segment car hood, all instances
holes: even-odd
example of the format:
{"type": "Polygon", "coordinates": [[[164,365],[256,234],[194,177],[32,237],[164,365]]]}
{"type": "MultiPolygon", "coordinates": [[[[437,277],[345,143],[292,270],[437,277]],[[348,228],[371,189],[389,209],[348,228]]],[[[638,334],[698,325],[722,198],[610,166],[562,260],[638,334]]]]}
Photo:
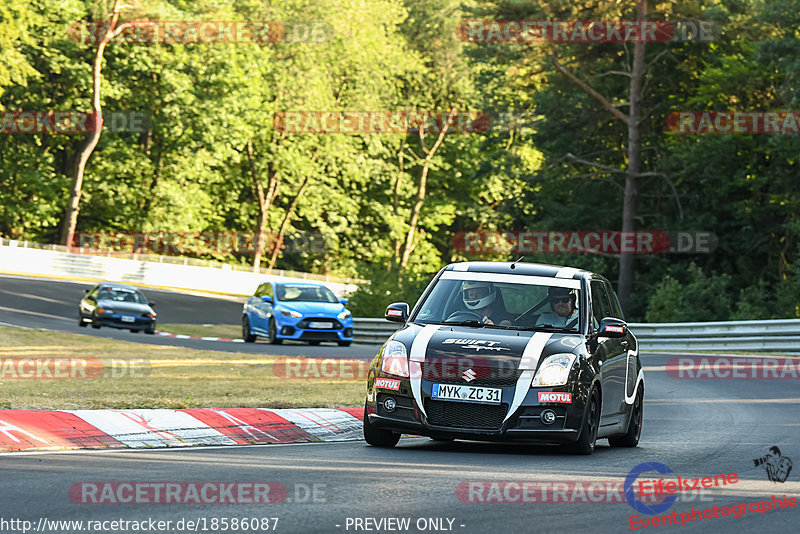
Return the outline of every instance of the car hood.
{"type": "Polygon", "coordinates": [[[278,302],[279,308],[284,308],[294,310],[301,313],[305,316],[310,317],[335,317],[346,308],[340,303],[305,302],[303,301],[294,301],[292,302],[278,302]]]}
{"type": "Polygon", "coordinates": [[[129,302],[124,302],[102,299],[97,302],[97,307],[107,308],[117,312],[136,314],[151,313],[155,313],[149,305],[129,302]]]}
{"type": "MultiPolygon", "coordinates": [[[[411,324],[394,334],[394,339],[404,343],[412,359],[424,351],[425,365],[436,364],[447,365],[462,359],[469,359],[472,365],[479,367],[514,369],[536,369],[545,358],[554,354],[565,353],[579,354],[584,342],[583,336],[576,334],[508,330],[481,328],[439,326],[431,335],[422,326],[411,324]],[[429,334],[429,340],[424,343],[429,334]]],[[[436,327],[427,327],[430,331],[436,327]]]]}

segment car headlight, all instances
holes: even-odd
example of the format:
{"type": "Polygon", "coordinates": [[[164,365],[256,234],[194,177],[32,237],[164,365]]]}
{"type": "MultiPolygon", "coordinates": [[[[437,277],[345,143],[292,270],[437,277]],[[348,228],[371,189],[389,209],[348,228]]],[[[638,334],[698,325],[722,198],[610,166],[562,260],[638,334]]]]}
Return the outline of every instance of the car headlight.
{"type": "Polygon", "coordinates": [[[381,372],[404,378],[409,377],[409,371],[407,353],[405,345],[395,340],[389,340],[384,346],[382,353],[383,359],[381,368],[381,372]]]}
{"type": "Polygon", "coordinates": [[[540,366],[532,382],[532,387],[541,386],[556,386],[565,385],[568,379],[571,368],[576,359],[576,355],[572,354],[557,354],[548,357],[540,366]]]}
{"type": "Polygon", "coordinates": [[[349,319],[352,315],[350,311],[345,309],[345,310],[337,315],[337,319],[344,320],[349,319]]]}
{"type": "Polygon", "coordinates": [[[296,318],[302,318],[303,314],[299,312],[293,310],[285,309],[281,309],[281,314],[285,316],[296,318]]]}

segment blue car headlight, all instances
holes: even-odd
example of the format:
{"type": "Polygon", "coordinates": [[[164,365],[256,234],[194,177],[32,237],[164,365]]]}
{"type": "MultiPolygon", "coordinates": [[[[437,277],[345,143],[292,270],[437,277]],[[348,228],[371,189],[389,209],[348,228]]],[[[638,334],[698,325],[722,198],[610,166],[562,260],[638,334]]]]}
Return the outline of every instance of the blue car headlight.
{"type": "Polygon", "coordinates": [[[352,314],[349,310],[345,309],[345,310],[338,314],[337,318],[341,320],[345,320],[351,318],[352,314]]]}
{"type": "Polygon", "coordinates": [[[281,309],[281,314],[288,317],[297,318],[302,318],[303,314],[294,310],[286,309],[281,309]]]}
{"type": "Polygon", "coordinates": [[[537,371],[532,383],[531,387],[542,387],[566,385],[571,368],[576,359],[576,355],[572,354],[555,354],[546,358],[537,371]]]}

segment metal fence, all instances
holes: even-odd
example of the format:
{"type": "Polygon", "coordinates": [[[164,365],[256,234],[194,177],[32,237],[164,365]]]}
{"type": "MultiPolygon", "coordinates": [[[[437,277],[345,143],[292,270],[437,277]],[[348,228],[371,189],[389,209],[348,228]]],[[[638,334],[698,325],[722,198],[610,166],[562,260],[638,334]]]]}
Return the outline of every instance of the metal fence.
{"type": "MultiPolygon", "coordinates": [[[[800,353],[800,319],[783,320],[682,323],[630,323],[629,327],[639,340],[641,351],[667,350],[672,351],[732,351],[765,352],[800,353]]],[[[397,323],[392,323],[380,318],[355,318],[355,343],[381,344],[401,326],[397,323]]]]}

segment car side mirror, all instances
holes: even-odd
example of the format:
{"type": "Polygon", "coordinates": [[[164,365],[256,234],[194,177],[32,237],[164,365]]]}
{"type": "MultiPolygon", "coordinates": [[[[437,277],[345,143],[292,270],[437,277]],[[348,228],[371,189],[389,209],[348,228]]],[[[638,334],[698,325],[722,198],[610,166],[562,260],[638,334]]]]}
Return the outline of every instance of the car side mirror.
{"type": "Polygon", "coordinates": [[[396,302],[387,306],[385,313],[385,319],[392,322],[405,323],[408,318],[410,311],[409,304],[402,302],[396,302]]]}
{"type": "Polygon", "coordinates": [[[598,333],[598,337],[613,338],[621,338],[626,336],[628,332],[627,323],[620,319],[612,317],[605,317],[600,322],[598,333]]]}
{"type": "Polygon", "coordinates": [[[342,305],[347,305],[348,301],[349,300],[345,298],[343,298],[339,300],[342,305]]]}
{"type": "Polygon", "coordinates": [[[148,302],[148,304],[150,307],[155,307],[156,305],[156,303],[152,301],[148,302]]]}
{"type": "Polygon", "coordinates": [[[89,293],[90,289],[88,288],[86,289],[84,289],[84,293],[87,294],[89,293]]]}
{"type": "Polygon", "coordinates": [[[261,299],[263,302],[271,304],[273,302],[272,297],[268,296],[262,296],[261,299]]]}

